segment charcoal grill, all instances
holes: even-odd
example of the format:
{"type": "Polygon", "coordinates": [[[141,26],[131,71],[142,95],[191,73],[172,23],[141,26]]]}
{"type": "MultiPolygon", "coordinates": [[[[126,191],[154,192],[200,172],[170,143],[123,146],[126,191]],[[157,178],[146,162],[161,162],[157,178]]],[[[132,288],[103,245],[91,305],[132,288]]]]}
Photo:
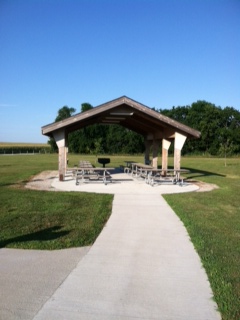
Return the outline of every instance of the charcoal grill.
{"type": "Polygon", "coordinates": [[[111,163],[110,162],[110,158],[98,158],[98,163],[102,164],[105,169],[105,164],[111,163]]]}

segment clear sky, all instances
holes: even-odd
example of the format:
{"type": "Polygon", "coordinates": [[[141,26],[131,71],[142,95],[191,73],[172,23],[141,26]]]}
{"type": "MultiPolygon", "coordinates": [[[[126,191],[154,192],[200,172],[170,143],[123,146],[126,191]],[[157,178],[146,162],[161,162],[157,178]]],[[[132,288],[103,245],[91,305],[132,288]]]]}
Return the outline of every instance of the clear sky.
{"type": "Polygon", "coordinates": [[[198,100],[205,100],[221,107],[231,106],[240,111],[240,0],[0,0],[0,142],[47,142],[48,138],[41,135],[41,127],[54,121],[59,109],[65,105],[75,108],[79,113],[81,103],[88,102],[95,106],[125,95],[145,105],[159,109],[167,109],[177,106],[189,105],[198,100]]]}

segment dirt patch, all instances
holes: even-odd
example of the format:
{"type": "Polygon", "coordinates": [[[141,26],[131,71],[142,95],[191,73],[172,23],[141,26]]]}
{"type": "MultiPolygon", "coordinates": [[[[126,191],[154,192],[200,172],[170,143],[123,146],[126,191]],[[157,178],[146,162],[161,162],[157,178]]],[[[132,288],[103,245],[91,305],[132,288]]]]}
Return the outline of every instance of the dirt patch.
{"type": "MultiPolygon", "coordinates": [[[[32,178],[25,186],[26,188],[31,189],[39,190],[52,191],[59,191],[52,187],[52,185],[53,179],[57,177],[58,175],[58,171],[56,170],[54,171],[44,171],[37,175],[32,178]]],[[[187,182],[197,185],[200,188],[195,192],[208,192],[219,188],[216,184],[211,184],[199,181],[187,180],[187,182]]]]}
{"type": "Polygon", "coordinates": [[[186,180],[190,183],[197,185],[199,188],[199,189],[195,191],[198,192],[207,192],[220,188],[217,185],[203,182],[202,181],[198,181],[186,180]]]}
{"type": "Polygon", "coordinates": [[[56,171],[44,171],[39,174],[35,176],[27,183],[25,187],[29,189],[41,190],[50,191],[57,191],[50,185],[52,185],[53,179],[55,179],[58,175],[58,171],[54,170],[56,171]]]}

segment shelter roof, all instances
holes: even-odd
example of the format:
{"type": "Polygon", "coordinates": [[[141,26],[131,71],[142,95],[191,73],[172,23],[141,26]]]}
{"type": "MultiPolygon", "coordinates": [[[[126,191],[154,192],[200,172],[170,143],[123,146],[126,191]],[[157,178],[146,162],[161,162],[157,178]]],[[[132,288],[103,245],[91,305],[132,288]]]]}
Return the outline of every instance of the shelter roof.
{"type": "Polygon", "coordinates": [[[200,138],[200,132],[170,118],[163,115],[140,103],[125,96],[116,99],[102,104],[84,112],[76,114],[68,118],[61,121],[52,123],[42,127],[42,134],[51,137],[53,133],[59,130],[64,130],[66,134],[96,123],[108,125],[111,124],[118,124],[142,135],[146,137],[151,136],[170,139],[174,137],[176,131],[185,135],[189,138],[200,138]]]}

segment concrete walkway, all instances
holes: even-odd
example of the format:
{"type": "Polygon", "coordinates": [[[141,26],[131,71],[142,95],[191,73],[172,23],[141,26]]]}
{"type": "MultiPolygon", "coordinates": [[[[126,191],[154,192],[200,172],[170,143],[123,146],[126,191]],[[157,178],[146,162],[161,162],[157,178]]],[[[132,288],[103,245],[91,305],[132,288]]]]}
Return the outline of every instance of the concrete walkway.
{"type": "MultiPolygon", "coordinates": [[[[52,185],[58,189],[65,186],[65,190],[96,192],[110,193],[115,187],[112,215],[94,244],[84,256],[77,257],[79,263],[74,267],[74,261],[68,270],[70,274],[62,276],[62,283],[56,284],[51,296],[47,295],[40,303],[36,297],[37,306],[34,319],[41,320],[81,319],[86,320],[134,320],[138,319],[183,320],[219,320],[220,316],[212,299],[212,292],[204,269],[183,225],[176,215],[161,196],[162,186],[152,187],[136,180],[132,182],[125,176],[119,176],[121,180],[112,185],[96,184],[84,184],[77,186],[70,180],[62,183],[55,180],[52,185]]],[[[165,187],[165,191],[180,192],[196,190],[196,186],[188,185],[184,187],[174,186],[165,187]]],[[[35,281],[37,286],[40,281],[35,281]]]]}

